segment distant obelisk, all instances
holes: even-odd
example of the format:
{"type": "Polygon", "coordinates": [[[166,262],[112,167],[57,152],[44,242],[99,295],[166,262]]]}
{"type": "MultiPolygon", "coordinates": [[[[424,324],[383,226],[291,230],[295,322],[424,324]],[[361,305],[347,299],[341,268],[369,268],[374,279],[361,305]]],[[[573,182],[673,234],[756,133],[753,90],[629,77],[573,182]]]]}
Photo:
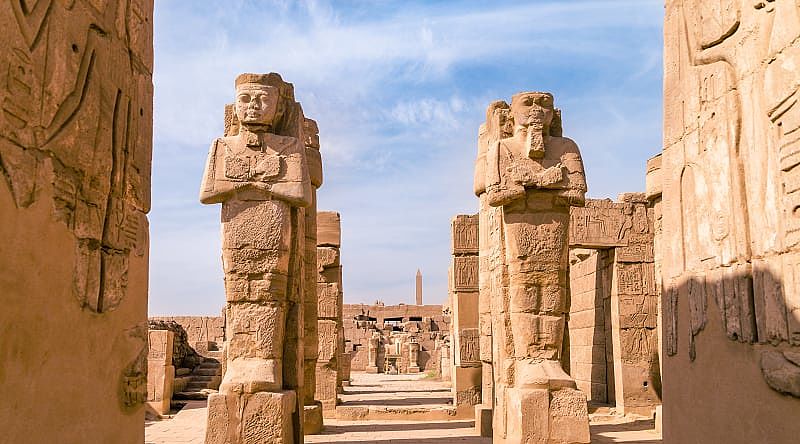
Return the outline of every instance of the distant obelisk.
{"type": "Polygon", "coordinates": [[[416,275],[416,305],[423,305],[422,292],[422,274],[420,270],[418,268],[416,275]]]}

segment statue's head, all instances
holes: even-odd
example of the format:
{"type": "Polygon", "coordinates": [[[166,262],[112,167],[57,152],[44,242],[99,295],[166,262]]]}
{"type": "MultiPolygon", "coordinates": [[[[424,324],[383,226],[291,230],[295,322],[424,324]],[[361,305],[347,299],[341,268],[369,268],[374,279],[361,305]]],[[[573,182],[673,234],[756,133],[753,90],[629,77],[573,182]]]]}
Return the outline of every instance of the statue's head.
{"type": "Polygon", "coordinates": [[[251,126],[262,127],[268,129],[276,127],[281,120],[286,108],[286,99],[292,96],[292,88],[291,84],[284,82],[277,73],[263,74],[255,74],[245,73],[238,76],[235,81],[236,92],[235,109],[236,116],[241,124],[247,127],[251,126]]]}
{"type": "Polygon", "coordinates": [[[511,106],[511,113],[515,124],[514,133],[530,128],[541,132],[545,135],[549,135],[549,131],[555,115],[554,99],[552,94],[544,92],[524,92],[516,94],[512,97],[511,106]]]}

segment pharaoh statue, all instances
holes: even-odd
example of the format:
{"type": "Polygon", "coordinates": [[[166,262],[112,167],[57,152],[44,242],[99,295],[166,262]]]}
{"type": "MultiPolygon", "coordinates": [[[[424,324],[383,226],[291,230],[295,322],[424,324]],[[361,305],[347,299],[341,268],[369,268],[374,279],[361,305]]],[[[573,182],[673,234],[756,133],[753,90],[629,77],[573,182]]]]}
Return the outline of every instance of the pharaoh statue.
{"type": "Polygon", "coordinates": [[[303,290],[304,208],[310,204],[312,190],[305,153],[302,110],[294,100],[292,85],[283,81],[277,73],[264,74],[241,74],[235,80],[236,96],[233,108],[238,127],[212,142],[201,187],[200,199],[203,204],[221,203],[223,265],[225,285],[227,326],[225,348],[225,371],[219,392],[209,398],[208,423],[206,440],[208,444],[238,444],[248,442],[302,442],[303,290]]]}
{"type": "Polygon", "coordinates": [[[487,110],[487,121],[481,130],[479,154],[476,166],[476,193],[481,199],[481,231],[486,231],[485,244],[481,246],[482,260],[488,269],[482,271],[480,290],[488,293],[491,306],[491,318],[494,389],[493,428],[496,442],[589,442],[588,418],[585,395],[575,389],[575,382],[562,369],[560,362],[568,304],[567,285],[569,207],[583,205],[586,186],[583,165],[578,147],[572,140],[562,137],[560,111],[554,108],[553,95],[541,92],[524,92],[512,96],[511,106],[501,101],[494,102],[487,110]]]}

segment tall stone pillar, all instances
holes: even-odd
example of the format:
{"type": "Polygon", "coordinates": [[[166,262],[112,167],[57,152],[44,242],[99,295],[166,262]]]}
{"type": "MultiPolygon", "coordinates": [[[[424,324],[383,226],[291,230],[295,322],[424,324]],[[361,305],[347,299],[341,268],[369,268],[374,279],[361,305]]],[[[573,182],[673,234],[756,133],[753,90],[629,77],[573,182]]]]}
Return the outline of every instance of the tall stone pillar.
{"type": "Polygon", "coordinates": [[[319,354],[316,370],[316,399],[321,401],[324,413],[332,415],[335,410],[343,348],[341,334],[343,330],[342,321],[342,268],[340,260],[341,234],[341,225],[339,212],[319,212],[317,220],[317,269],[318,273],[317,282],[318,310],[319,354]]]}
{"type": "Polygon", "coordinates": [[[423,305],[423,280],[421,270],[418,269],[415,278],[415,299],[416,305],[423,305]]]}
{"type": "Polygon", "coordinates": [[[493,342],[493,368],[495,399],[493,417],[493,434],[495,443],[543,442],[560,443],[589,443],[589,432],[586,396],[575,388],[575,381],[562,370],[560,362],[567,304],[568,235],[570,206],[583,206],[586,187],[582,162],[577,144],[561,135],[560,111],[554,108],[553,97],[550,93],[525,92],[514,95],[510,106],[504,102],[493,102],[487,111],[487,121],[480,138],[478,161],[476,168],[476,195],[484,195],[488,205],[480,209],[488,213],[489,249],[483,260],[489,260],[493,342]]]}
{"type": "Polygon", "coordinates": [[[322,404],[315,398],[316,386],[316,371],[319,349],[317,314],[318,310],[317,279],[317,191],[323,183],[323,169],[320,151],[319,134],[317,123],[313,119],[305,118],[303,123],[305,152],[309,170],[309,176],[312,187],[311,198],[311,204],[305,209],[304,280],[304,313],[303,317],[304,331],[304,391],[303,398],[304,410],[303,414],[304,426],[304,434],[315,434],[322,430],[323,422],[322,404]]]}
{"type": "Polygon", "coordinates": [[[148,334],[148,349],[147,404],[157,415],[164,415],[169,412],[175,374],[175,369],[172,362],[174,332],[167,330],[150,330],[148,334]]]}
{"type": "Polygon", "coordinates": [[[480,344],[478,318],[478,215],[458,215],[451,220],[451,250],[453,256],[450,267],[450,299],[452,323],[451,328],[454,347],[453,390],[454,405],[460,410],[474,410],[474,406],[481,403],[482,382],[481,377],[480,344]]]}
{"type": "Polygon", "coordinates": [[[368,341],[368,354],[367,363],[365,371],[367,373],[379,373],[380,369],[378,360],[379,356],[379,348],[381,345],[381,334],[378,332],[373,332],[371,336],[368,341]]]}
{"type": "Polygon", "coordinates": [[[415,336],[411,336],[409,339],[408,348],[409,358],[409,362],[407,370],[407,373],[420,373],[420,368],[418,362],[419,355],[420,349],[420,345],[415,336]]]}
{"type": "Polygon", "coordinates": [[[311,204],[312,191],[304,141],[304,119],[300,105],[294,101],[293,85],[283,81],[277,73],[264,74],[241,74],[236,79],[236,101],[226,116],[226,135],[212,142],[201,187],[200,199],[203,204],[222,203],[222,252],[226,294],[226,317],[225,373],[218,393],[209,397],[206,443],[211,444],[242,444],[253,441],[293,443],[303,441],[303,312],[304,296],[305,208],[311,204]]]}
{"type": "Polygon", "coordinates": [[[147,215],[151,204],[153,24],[153,0],[103,1],[104,2],[10,1],[0,3],[0,240],[0,319],[3,357],[0,384],[4,398],[0,406],[3,442],[89,442],[142,443],[147,387],[148,328],[147,323],[149,228],[147,215]]]}

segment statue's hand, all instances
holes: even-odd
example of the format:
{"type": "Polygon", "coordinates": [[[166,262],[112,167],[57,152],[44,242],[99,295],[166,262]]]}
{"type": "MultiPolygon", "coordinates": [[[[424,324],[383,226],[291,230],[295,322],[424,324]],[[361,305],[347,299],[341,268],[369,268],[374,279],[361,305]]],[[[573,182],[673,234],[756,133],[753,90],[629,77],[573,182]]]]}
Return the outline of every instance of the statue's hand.
{"type": "Polygon", "coordinates": [[[507,187],[503,187],[497,184],[487,187],[487,196],[489,205],[494,207],[506,205],[521,198],[525,198],[525,187],[515,183],[507,187]]]}
{"type": "Polygon", "coordinates": [[[563,173],[563,167],[560,163],[552,167],[548,168],[536,175],[536,186],[540,187],[544,187],[561,182],[564,176],[563,173]]]}

